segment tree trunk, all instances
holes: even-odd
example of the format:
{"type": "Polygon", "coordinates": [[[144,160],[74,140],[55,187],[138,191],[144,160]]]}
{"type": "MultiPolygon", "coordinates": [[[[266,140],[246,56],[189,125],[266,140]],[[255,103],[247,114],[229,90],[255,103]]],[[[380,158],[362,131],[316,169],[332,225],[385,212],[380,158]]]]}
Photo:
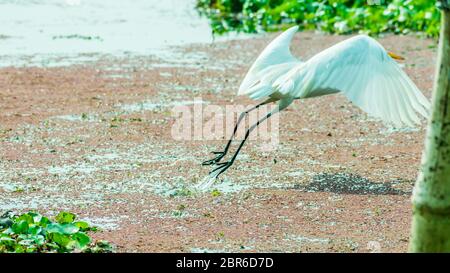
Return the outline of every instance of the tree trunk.
{"type": "Polygon", "coordinates": [[[422,165],[420,174],[416,183],[413,195],[413,209],[412,236],[410,244],[410,252],[450,252],[450,87],[449,83],[450,79],[450,21],[449,0],[443,0],[441,3],[441,28],[437,66],[437,72],[432,99],[432,105],[431,116],[429,121],[425,146],[425,151],[422,158],[422,165]]]}

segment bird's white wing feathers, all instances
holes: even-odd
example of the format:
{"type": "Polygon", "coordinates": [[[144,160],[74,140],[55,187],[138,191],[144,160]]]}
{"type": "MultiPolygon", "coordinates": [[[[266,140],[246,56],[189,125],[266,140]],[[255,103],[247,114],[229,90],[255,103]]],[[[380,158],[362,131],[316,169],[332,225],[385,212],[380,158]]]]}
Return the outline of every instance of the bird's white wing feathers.
{"type": "Polygon", "coordinates": [[[271,94],[272,84],[277,78],[286,73],[300,62],[291,53],[289,47],[291,41],[299,26],[294,26],[282,33],[268,45],[258,57],[249,70],[239,88],[238,95],[242,95],[246,94],[253,98],[260,98],[271,94]]]}
{"type": "Polygon", "coordinates": [[[420,120],[417,113],[427,118],[430,103],[406,74],[377,41],[365,35],[359,35],[338,44],[318,54],[306,62],[297,65],[288,72],[278,78],[273,84],[273,89],[284,95],[296,98],[305,98],[329,94],[341,91],[346,95],[348,99],[368,113],[385,121],[393,123],[398,126],[419,124],[420,120]]]}
{"type": "Polygon", "coordinates": [[[298,98],[305,98],[341,92],[345,94],[349,100],[371,115],[398,126],[420,124],[419,114],[427,118],[430,103],[406,74],[377,41],[365,35],[355,36],[321,52],[306,62],[301,62],[292,55],[288,46],[299,27],[292,27],[280,35],[266,47],[256,60],[245,77],[239,89],[238,95],[246,94],[255,100],[270,96],[281,99],[285,97],[298,98]]]}
{"type": "Polygon", "coordinates": [[[262,70],[257,73],[254,73],[252,78],[255,79],[252,83],[248,88],[241,90],[246,90],[239,93],[239,95],[244,94],[248,95],[251,98],[256,100],[273,95],[274,91],[277,91],[273,87],[273,83],[281,76],[286,74],[299,63],[297,62],[290,62],[286,63],[283,63],[270,66],[262,70]]]}

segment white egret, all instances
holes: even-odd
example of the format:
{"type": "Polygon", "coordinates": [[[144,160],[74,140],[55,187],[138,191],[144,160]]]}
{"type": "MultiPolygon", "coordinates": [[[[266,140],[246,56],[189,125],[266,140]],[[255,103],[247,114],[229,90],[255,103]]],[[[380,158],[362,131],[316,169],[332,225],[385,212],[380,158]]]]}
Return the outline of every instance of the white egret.
{"type": "Polygon", "coordinates": [[[293,56],[290,51],[289,46],[292,39],[299,27],[295,26],[282,33],[266,47],[253,64],[244,79],[238,91],[238,95],[247,95],[254,100],[265,99],[262,103],[246,111],[240,115],[233,134],[223,152],[213,152],[217,157],[202,163],[205,165],[218,165],[211,173],[215,178],[229,168],[233,163],[251,131],[261,123],[275,113],[284,109],[296,99],[303,99],[342,92],[352,102],[370,115],[400,127],[404,125],[413,126],[420,123],[420,115],[427,117],[430,103],[394,59],[404,59],[394,53],[388,52],[375,40],[365,35],[358,35],[341,42],[317,54],[307,61],[303,62],[293,56]],[[246,114],[262,105],[274,102],[278,103],[278,108],[248,128],[244,139],[231,159],[223,163],[219,163],[227,153],[234,136],[240,123],[246,114]]]}

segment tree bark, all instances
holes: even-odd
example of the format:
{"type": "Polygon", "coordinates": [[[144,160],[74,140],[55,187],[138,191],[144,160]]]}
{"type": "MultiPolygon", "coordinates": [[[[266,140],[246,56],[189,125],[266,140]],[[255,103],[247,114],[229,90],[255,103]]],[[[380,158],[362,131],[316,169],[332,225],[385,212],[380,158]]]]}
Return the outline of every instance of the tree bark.
{"type": "Polygon", "coordinates": [[[450,252],[450,84],[450,21],[449,0],[444,0],[440,2],[441,12],[441,27],[437,65],[437,73],[433,92],[431,116],[429,121],[421,169],[413,194],[413,210],[412,233],[410,248],[410,252],[450,252]]]}

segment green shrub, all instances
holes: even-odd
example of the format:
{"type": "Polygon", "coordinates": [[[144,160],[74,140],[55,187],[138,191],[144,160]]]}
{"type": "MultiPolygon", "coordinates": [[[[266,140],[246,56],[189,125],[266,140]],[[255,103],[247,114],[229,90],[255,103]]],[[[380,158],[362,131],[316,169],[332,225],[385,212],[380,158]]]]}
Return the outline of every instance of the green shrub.
{"type": "Polygon", "coordinates": [[[431,37],[437,37],[439,33],[440,13],[435,5],[436,1],[432,0],[403,0],[381,1],[382,5],[368,5],[369,0],[330,0],[324,1],[302,0],[197,0],[197,7],[201,14],[206,15],[210,20],[214,32],[220,34],[230,31],[254,32],[279,30],[295,24],[299,25],[301,29],[316,29],[329,33],[347,34],[357,32],[361,32],[374,35],[386,32],[399,33],[420,32],[431,37]]]}
{"type": "Polygon", "coordinates": [[[54,222],[36,212],[30,212],[20,215],[14,215],[11,211],[0,216],[0,253],[10,252],[21,253],[52,252],[90,252],[94,253],[111,252],[112,248],[108,242],[102,241],[93,242],[86,232],[91,231],[96,231],[97,229],[82,221],[75,221],[77,216],[68,212],[62,212],[57,215],[54,222]]]}

